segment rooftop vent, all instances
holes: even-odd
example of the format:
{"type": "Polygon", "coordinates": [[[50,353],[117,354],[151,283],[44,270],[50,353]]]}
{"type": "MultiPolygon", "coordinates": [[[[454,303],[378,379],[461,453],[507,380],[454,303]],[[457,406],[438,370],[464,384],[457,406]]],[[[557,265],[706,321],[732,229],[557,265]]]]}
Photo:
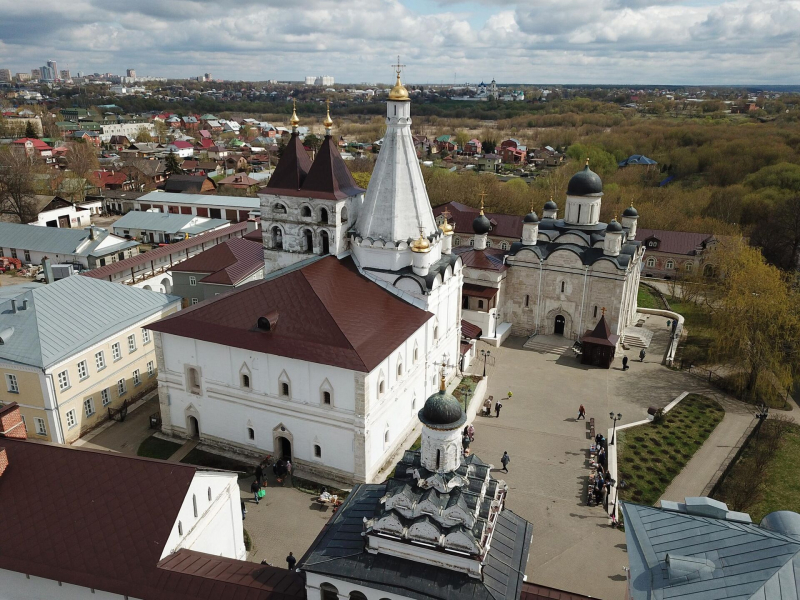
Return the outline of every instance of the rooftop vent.
{"type": "Polygon", "coordinates": [[[703,578],[707,578],[712,575],[715,568],[713,561],[695,556],[689,556],[673,555],[667,554],[665,560],[668,571],[669,579],[672,580],[684,578],[688,581],[703,578]]]}
{"type": "Polygon", "coordinates": [[[773,512],[765,516],[760,523],[760,527],[764,528],[777,533],[794,536],[800,536],[800,514],[795,512],[782,510],[773,512]]]}
{"type": "Polygon", "coordinates": [[[9,327],[4,329],[0,330],[0,345],[6,344],[14,332],[14,327],[9,327]]]}
{"type": "Polygon", "coordinates": [[[274,330],[277,324],[279,315],[277,311],[271,311],[266,314],[258,318],[257,324],[257,328],[263,331],[270,331],[274,330]]]}

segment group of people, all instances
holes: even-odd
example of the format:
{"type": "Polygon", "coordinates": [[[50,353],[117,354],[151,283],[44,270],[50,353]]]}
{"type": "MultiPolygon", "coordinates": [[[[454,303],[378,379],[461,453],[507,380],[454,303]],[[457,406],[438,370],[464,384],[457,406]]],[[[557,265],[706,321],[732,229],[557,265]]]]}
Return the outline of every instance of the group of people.
{"type": "MultiPolygon", "coordinates": [[[[623,366],[622,370],[625,371],[629,369],[628,363],[628,359],[627,355],[624,355],[622,360],[622,364],[623,366]]],[[[639,354],[639,358],[640,362],[643,362],[646,356],[646,350],[642,347],[639,354]]]]}
{"type": "MultiPolygon", "coordinates": [[[[493,396],[488,396],[484,401],[483,406],[483,410],[482,415],[486,417],[491,416],[493,401],[493,396]]],[[[499,399],[494,405],[494,409],[496,418],[499,418],[500,412],[503,406],[499,399]]]]}
{"type": "MultiPolygon", "coordinates": [[[[251,484],[250,489],[254,496],[255,503],[258,504],[265,495],[265,489],[267,485],[267,480],[265,476],[265,468],[271,464],[271,457],[268,456],[258,464],[255,469],[255,477],[251,484]]],[[[292,465],[290,460],[281,458],[272,465],[273,472],[276,478],[277,482],[283,484],[286,477],[291,475],[292,465]]],[[[243,520],[246,513],[243,501],[242,506],[243,520]]]]}
{"type": "Polygon", "coordinates": [[[598,433],[595,438],[595,446],[597,450],[596,457],[596,474],[593,482],[590,482],[591,488],[589,493],[594,495],[595,504],[602,504],[607,509],[611,486],[611,476],[607,468],[606,440],[602,433],[598,433]]]}

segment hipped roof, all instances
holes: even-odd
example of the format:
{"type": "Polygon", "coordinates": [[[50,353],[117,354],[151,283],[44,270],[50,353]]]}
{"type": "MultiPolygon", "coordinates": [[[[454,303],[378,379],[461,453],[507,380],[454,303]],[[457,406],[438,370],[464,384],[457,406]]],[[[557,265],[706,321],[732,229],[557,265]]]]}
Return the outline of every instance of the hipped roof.
{"type": "Polygon", "coordinates": [[[587,330],[582,339],[582,343],[591,343],[604,346],[615,347],[620,336],[610,334],[612,333],[603,313],[594,330],[587,330]]]}
{"type": "Polygon", "coordinates": [[[311,161],[302,144],[297,133],[293,132],[275,169],[266,188],[262,192],[271,194],[288,195],[296,195],[302,186],[311,167],[311,161]]]}

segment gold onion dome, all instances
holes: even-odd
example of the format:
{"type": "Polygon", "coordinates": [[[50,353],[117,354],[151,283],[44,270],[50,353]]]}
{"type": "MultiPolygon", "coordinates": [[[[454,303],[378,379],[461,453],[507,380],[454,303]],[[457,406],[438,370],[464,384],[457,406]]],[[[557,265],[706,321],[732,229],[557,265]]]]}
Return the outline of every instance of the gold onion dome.
{"type": "Polygon", "coordinates": [[[442,214],[444,219],[442,223],[439,228],[443,233],[445,235],[453,235],[454,230],[454,226],[450,223],[449,224],[449,219],[451,215],[446,209],[442,214]]]}
{"type": "Polygon", "coordinates": [[[421,253],[430,252],[430,245],[429,241],[425,238],[424,233],[422,229],[420,229],[420,237],[414,241],[411,245],[411,250],[414,252],[421,253]]]}
{"type": "Polygon", "coordinates": [[[391,90],[389,94],[389,100],[396,101],[409,101],[409,94],[407,90],[403,85],[400,78],[400,74],[398,72],[395,86],[391,90]]]}
{"type": "Polygon", "coordinates": [[[293,100],[293,112],[291,117],[290,122],[293,127],[297,127],[300,121],[297,115],[296,108],[296,101],[293,100]]]}
{"type": "Polygon", "coordinates": [[[334,123],[330,115],[330,101],[327,101],[327,114],[325,119],[323,122],[323,124],[326,129],[330,129],[333,127],[334,123]]]}

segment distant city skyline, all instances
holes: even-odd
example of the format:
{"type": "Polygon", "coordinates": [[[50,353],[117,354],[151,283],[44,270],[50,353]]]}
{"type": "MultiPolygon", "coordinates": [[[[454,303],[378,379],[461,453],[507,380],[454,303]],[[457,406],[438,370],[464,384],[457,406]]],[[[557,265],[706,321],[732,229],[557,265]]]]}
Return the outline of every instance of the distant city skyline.
{"type": "Polygon", "coordinates": [[[398,53],[407,67],[403,78],[410,83],[456,83],[485,81],[566,84],[752,85],[797,85],[800,67],[800,0],[538,0],[534,3],[510,0],[353,0],[345,5],[335,0],[304,0],[263,3],[253,0],[185,0],[175,3],[140,0],[134,3],[117,0],[42,0],[33,8],[8,0],[0,0],[0,69],[28,73],[52,60],[72,73],[110,72],[124,77],[129,68],[141,75],[186,79],[212,72],[218,79],[255,81],[278,80],[304,81],[307,76],[332,76],[337,83],[392,83],[391,63],[398,53]]]}

